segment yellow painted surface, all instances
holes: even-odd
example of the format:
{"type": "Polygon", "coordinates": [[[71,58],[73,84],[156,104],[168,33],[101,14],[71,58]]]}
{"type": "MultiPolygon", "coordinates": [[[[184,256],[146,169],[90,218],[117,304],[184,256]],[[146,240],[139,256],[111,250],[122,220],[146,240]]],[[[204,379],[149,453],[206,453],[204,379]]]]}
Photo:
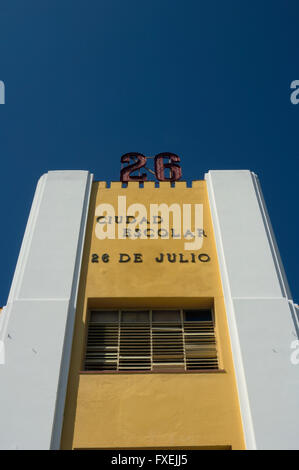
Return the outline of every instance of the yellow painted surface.
{"type": "Polygon", "coordinates": [[[233,450],[245,448],[223,296],[205,181],[196,181],[190,189],[183,183],[177,183],[174,189],[167,183],[160,184],[160,188],[156,188],[148,181],[143,189],[134,183],[129,183],[127,188],[121,188],[121,183],[111,183],[111,188],[106,188],[105,183],[95,182],[93,186],[81,278],[62,441],[62,448],[155,448],[232,446],[233,450]],[[221,372],[191,373],[120,373],[108,374],[102,373],[82,374],[87,326],[87,316],[89,308],[197,308],[214,307],[218,355],[221,372]],[[155,203],[204,204],[204,229],[207,236],[204,240],[203,247],[195,254],[206,253],[211,257],[210,262],[190,262],[190,253],[184,249],[184,239],[154,240],[98,240],[95,235],[96,220],[95,211],[99,203],[110,203],[117,209],[117,195],[126,195],[128,205],[138,202],[144,204],[155,203]],[[154,258],[161,253],[183,253],[190,263],[157,263],[154,258]],[[143,263],[118,263],[119,253],[143,253],[143,263]],[[94,252],[101,256],[106,252],[110,258],[109,263],[91,263],[91,256],[94,252]]]}

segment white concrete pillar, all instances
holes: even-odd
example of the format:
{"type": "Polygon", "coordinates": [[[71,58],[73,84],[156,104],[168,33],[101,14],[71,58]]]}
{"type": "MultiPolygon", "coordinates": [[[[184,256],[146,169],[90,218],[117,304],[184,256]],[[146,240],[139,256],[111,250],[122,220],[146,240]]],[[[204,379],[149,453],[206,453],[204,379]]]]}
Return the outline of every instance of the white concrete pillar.
{"type": "Polygon", "coordinates": [[[241,171],[210,171],[205,177],[207,183],[227,313],[246,444],[248,449],[299,449],[299,401],[298,397],[299,385],[299,366],[291,363],[291,344],[298,336],[298,320],[271,226],[267,211],[256,175],[246,170],[241,171]]]}
{"type": "Polygon", "coordinates": [[[77,294],[92,178],[88,171],[51,171],[42,176],[38,183],[20,253],[7,305],[1,316],[0,335],[0,382],[1,386],[0,401],[0,449],[56,449],[60,447],[60,441],[71,351],[77,294]]]}

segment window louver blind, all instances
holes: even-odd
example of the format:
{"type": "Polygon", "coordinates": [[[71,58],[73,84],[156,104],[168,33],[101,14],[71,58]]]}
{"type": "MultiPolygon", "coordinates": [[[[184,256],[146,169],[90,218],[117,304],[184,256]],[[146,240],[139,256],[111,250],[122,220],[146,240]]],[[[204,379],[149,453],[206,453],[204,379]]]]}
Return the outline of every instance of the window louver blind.
{"type": "Polygon", "coordinates": [[[211,310],[178,310],[174,311],[158,310],[151,311],[94,311],[90,313],[85,360],[85,370],[90,371],[157,371],[165,369],[194,370],[201,370],[218,369],[218,363],[214,325],[211,310]]]}

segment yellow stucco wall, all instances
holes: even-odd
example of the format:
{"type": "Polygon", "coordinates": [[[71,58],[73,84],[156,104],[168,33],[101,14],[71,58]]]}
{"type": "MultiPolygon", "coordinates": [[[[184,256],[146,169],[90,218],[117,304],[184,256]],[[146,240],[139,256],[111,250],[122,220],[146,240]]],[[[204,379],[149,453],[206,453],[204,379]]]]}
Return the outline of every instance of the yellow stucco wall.
{"type": "Polygon", "coordinates": [[[177,183],[173,189],[168,183],[160,183],[160,188],[155,188],[153,183],[145,183],[142,189],[135,183],[129,183],[127,188],[122,188],[120,183],[111,183],[111,188],[106,188],[105,183],[97,182],[93,184],[81,278],[74,338],[61,448],[157,448],[230,446],[234,449],[245,448],[223,296],[206,186],[205,181],[196,181],[191,188],[187,188],[185,183],[177,183]],[[82,374],[87,323],[88,308],[194,308],[214,306],[215,322],[220,371],[201,373],[92,373],[82,374]],[[211,257],[209,262],[190,262],[190,252],[184,250],[184,240],[175,239],[141,240],[99,240],[95,235],[96,220],[95,211],[99,203],[110,203],[117,209],[117,195],[126,195],[128,205],[135,203],[155,203],[204,204],[204,228],[206,235],[202,248],[197,253],[206,253],[211,257]],[[190,263],[157,263],[154,258],[161,253],[183,253],[190,263]],[[119,253],[143,253],[143,263],[118,263],[119,253]],[[100,255],[108,253],[110,257],[109,263],[91,263],[91,256],[94,252],[100,255]]]}

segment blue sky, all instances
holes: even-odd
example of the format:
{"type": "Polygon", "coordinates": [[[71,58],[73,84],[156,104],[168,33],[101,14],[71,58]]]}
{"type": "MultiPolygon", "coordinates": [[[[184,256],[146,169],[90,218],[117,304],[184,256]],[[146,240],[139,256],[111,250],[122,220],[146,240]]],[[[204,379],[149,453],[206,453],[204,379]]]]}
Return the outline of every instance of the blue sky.
{"type": "Polygon", "coordinates": [[[119,180],[120,155],[135,150],[149,156],[164,151],[171,151],[181,156],[184,180],[202,179],[208,169],[250,169],[259,175],[268,208],[294,299],[298,301],[298,222],[297,218],[299,159],[298,139],[299,121],[299,106],[290,103],[290,83],[299,78],[299,3],[295,0],[228,0],[224,1],[180,0],[84,0],[2,0],[0,10],[0,78],[6,85],[6,104],[0,106],[1,204],[1,236],[0,306],[6,302],[37,180],[42,173],[55,169],[89,169],[100,180],[119,180]]]}

